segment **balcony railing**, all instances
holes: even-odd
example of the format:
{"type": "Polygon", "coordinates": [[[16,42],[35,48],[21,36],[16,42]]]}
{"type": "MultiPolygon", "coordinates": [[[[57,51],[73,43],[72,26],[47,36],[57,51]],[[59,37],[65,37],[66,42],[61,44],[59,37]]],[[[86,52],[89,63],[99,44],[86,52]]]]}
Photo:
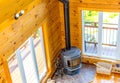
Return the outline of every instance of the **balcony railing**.
{"type": "MultiPolygon", "coordinates": [[[[97,53],[98,39],[98,23],[96,22],[85,22],[85,26],[84,31],[85,29],[84,34],[84,40],[85,44],[84,42],[85,46],[84,44],[85,48],[85,52],[90,53],[97,53]],[[93,52],[90,51],[93,49],[93,52]],[[89,51],[87,50],[90,49],[89,51]]],[[[104,52],[104,47],[107,46],[109,51],[111,48],[111,47],[116,48],[117,42],[117,37],[118,25],[117,24],[103,23],[102,32],[101,37],[102,35],[102,44],[103,50],[104,52]]]]}

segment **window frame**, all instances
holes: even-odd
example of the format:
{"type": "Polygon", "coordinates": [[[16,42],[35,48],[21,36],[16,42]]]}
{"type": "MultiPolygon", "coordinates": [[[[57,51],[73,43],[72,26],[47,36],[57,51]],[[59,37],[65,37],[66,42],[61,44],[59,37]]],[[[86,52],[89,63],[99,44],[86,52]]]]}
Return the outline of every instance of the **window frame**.
{"type": "Polygon", "coordinates": [[[38,65],[36,57],[35,48],[33,41],[34,43],[33,38],[31,35],[15,52],[16,56],[16,57],[18,64],[18,68],[19,66],[20,73],[22,80],[23,83],[27,83],[26,75],[25,74],[25,70],[23,64],[22,56],[21,55],[20,48],[28,41],[30,45],[30,50],[32,54],[32,58],[35,70],[35,73],[37,80],[38,83],[41,82],[41,81],[43,78],[47,73],[47,67],[46,58],[44,44],[44,39],[42,27],[41,26],[38,30],[40,33],[40,37],[42,45],[42,55],[44,58],[44,62],[45,68],[43,73],[41,74],[39,74],[38,65]]]}

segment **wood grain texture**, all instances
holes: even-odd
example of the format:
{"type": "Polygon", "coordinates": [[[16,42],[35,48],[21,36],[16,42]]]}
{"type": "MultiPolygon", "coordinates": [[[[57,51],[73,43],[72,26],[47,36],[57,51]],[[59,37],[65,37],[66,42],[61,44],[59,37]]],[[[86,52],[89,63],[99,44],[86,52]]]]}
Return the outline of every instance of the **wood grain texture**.
{"type": "Polygon", "coordinates": [[[26,13],[31,10],[34,6],[38,5],[42,0],[8,0],[10,1],[5,0],[1,0],[0,3],[0,24],[7,19],[9,19],[11,16],[14,20],[14,16],[15,14],[20,12],[20,10],[25,10],[26,13]]]}
{"type": "Polygon", "coordinates": [[[118,5],[120,2],[119,0],[70,0],[71,4],[72,2],[81,3],[94,3],[97,4],[95,3],[104,4],[109,4],[118,5]]]}
{"type": "MultiPolygon", "coordinates": [[[[97,11],[112,12],[119,12],[120,10],[120,1],[118,0],[113,0],[115,1],[111,0],[70,0],[70,20],[71,36],[71,41],[73,46],[75,46],[79,47],[82,52],[83,50],[83,46],[82,48],[83,43],[82,38],[82,10],[93,10],[97,11]]],[[[61,23],[61,33],[62,43],[63,41],[62,46],[62,48],[65,47],[65,38],[64,34],[65,36],[64,31],[64,17],[63,12],[64,14],[63,8],[63,4],[61,3],[59,3],[60,7],[61,8],[59,8],[61,12],[60,11],[61,23]]],[[[96,59],[89,57],[91,58],[84,57],[84,54],[82,53],[83,62],[87,62],[92,63],[100,61],[107,61],[105,60],[109,61],[107,59],[103,60],[99,59],[101,58],[96,59]]],[[[111,60],[110,62],[112,62],[111,60]]],[[[119,62],[118,60],[117,62],[119,62]]]]}
{"type": "MultiPolygon", "coordinates": [[[[14,20],[10,15],[9,19],[7,19],[0,25],[2,28],[0,31],[0,57],[2,58],[3,62],[6,62],[7,60],[14,51],[24,42],[41,26],[43,26],[43,32],[45,47],[45,51],[47,63],[47,67],[49,74],[47,77],[47,78],[52,75],[55,70],[55,60],[56,58],[59,54],[61,47],[61,39],[60,26],[59,3],[57,0],[34,0],[37,2],[31,1],[29,2],[31,3],[26,2],[25,4],[31,5],[28,7],[27,5],[27,7],[29,11],[27,12],[17,20],[14,20]],[[35,3],[39,5],[37,5],[33,4],[35,3]]],[[[9,83],[11,83],[10,81],[11,79],[9,75],[11,74],[8,72],[7,63],[5,63],[7,64],[3,66],[2,64],[1,68],[0,77],[4,79],[5,81],[9,81],[9,83]],[[6,70],[7,72],[5,72],[6,70]]],[[[23,0],[21,1],[25,2],[23,0]]],[[[11,12],[10,14],[12,14],[11,12]]]]}
{"type": "Polygon", "coordinates": [[[103,0],[105,1],[101,0],[70,0],[71,7],[76,7],[74,6],[81,8],[79,9],[90,10],[104,11],[117,12],[119,12],[120,10],[120,4],[119,6],[120,2],[119,0],[113,0],[115,1],[109,0],[103,0]]]}
{"type": "MultiPolygon", "coordinates": [[[[2,60],[5,61],[10,55],[11,54],[29,37],[43,24],[43,31],[45,39],[44,41],[45,43],[46,58],[47,60],[48,70],[49,74],[48,77],[52,75],[55,70],[55,61],[54,61],[59,54],[61,48],[65,47],[64,25],[64,22],[63,17],[64,19],[63,10],[63,4],[59,2],[57,1],[59,0],[25,0],[27,1],[21,0],[22,1],[15,0],[17,1],[10,0],[10,2],[9,4],[6,0],[4,1],[0,1],[0,6],[1,10],[0,12],[4,12],[0,14],[0,57],[2,57],[2,60]],[[26,11],[26,13],[17,20],[14,20],[13,15],[15,13],[20,11],[21,9],[25,9],[26,11]],[[12,3],[16,3],[14,4],[12,6],[12,3]],[[5,4],[2,3],[7,3],[5,4]],[[10,11],[9,9],[10,6],[10,11]]],[[[85,9],[86,10],[108,11],[113,11],[117,12],[120,11],[120,5],[119,0],[74,0],[70,0],[70,16],[71,36],[71,41],[73,46],[77,46],[78,47],[82,50],[82,19],[81,10],[85,9]]],[[[0,69],[2,72],[0,75],[3,75],[3,79],[6,79],[7,81],[6,76],[10,76],[3,72],[5,68],[2,64],[2,69],[0,69]]],[[[83,61],[85,60],[87,59],[83,59],[83,61]]],[[[93,59],[88,59],[91,60],[93,59]]]]}
{"type": "MultiPolygon", "coordinates": [[[[71,33],[70,31],[71,35],[71,42],[72,46],[76,46],[80,48],[82,51],[82,41],[81,43],[82,37],[80,33],[82,33],[82,29],[79,27],[81,27],[80,20],[81,18],[80,17],[81,13],[80,15],[80,9],[79,11],[77,7],[76,9],[76,5],[75,7],[71,7],[71,4],[70,7],[70,29],[71,33]]],[[[61,35],[63,44],[62,42],[62,48],[66,47],[65,46],[65,42],[64,27],[64,17],[63,4],[62,3],[58,3],[60,4],[60,9],[61,13],[60,11],[61,23],[61,35]]]]}
{"type": "MultiPolygon", "coordinates": [[[[1,17],[0,18],[1,18],[0,21],[1,21],[0,24],[0,32],[1,32],[6,28],[9,26],[12,26],[10,25],[14,24],[14,22],[18,21],[14,19],[15,14],[18,13],[19,14],[21,10],[24,10],[25,11],[24,15],[28,13],[29,11],[42,2],[42,0],[35,0],[33,1],[32,1],[28,4],[24,6],[26,7],[21,7],[20,5],[20,8],[18,6],[16,9],[16,6],[13,10],[12,8],[13,11],[10,12],[6,11],[3,11],[2,14],[4,14],[4,12],[8,12],[8,14],[1,17]],[[15,9],[17,11],[14,12],[15,9]],[[18,8],[20,9],[18,11],[18,8]]],[[[4,8],[0,10],[4,10],[5,6],[2,6],[4,7],[4,8]]],[[[14,6],[15,5],[11,6],[10,7],[10,8],[14,6]]],[[[2,1],[0,4],[3,4],[2,1]]],[[[9,10],[9,7],[6,8],[9,10]]],[[[20,16],[19,18],[21,18],[20,16]]],[[[27,3],[27,2],[26,1],[26,3],[27,3]]],[[[25,4],[25,3],[24,2],[24,4],[25,4]]],[[[18,3],[18,5],[19,5],[19,4],[18,3]]]]}
{"type": "Polygon", "coordinates": [[[85,63],[91,64],[99,62],[105,62],[113,64],[119,64],[120,62],[119,60],[108,59],[104,59],[99,57],[96,57],[85,55],[82,56],[82,61],[85,63]]]}

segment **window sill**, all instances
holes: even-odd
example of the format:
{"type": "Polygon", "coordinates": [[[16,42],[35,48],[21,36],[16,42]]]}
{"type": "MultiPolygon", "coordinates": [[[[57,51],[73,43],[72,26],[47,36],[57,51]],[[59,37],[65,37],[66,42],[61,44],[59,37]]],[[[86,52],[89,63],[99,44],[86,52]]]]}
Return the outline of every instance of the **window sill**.
{"type": "Polygon", "coordinates": [[[106,58],[94,56],[85,55],[85,53],[82,57],[82,62],[87,63],[94,64],[92,63],[103,62],[108,62],[113,64],[117,63],[120,63],[120,60],[110,59],[111,58],[106,58]]]}

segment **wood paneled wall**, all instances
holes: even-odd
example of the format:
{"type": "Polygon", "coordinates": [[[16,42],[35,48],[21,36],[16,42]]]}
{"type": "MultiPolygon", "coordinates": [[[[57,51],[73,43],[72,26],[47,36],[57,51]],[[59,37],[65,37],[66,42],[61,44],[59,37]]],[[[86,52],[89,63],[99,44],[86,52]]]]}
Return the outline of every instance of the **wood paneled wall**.
{"type": "Polygon", "coordinates": [[[37,5],[41,3],[43,1],[41,0],[25,0],[27,1],[23,0],[18,1],[20,0],[9,0],[9,3],[7,0],[3,0],[1,1],[0,2],[0,11],[1,9],[0,14],[0,32],[4,29],[12,24],[16,21],[14,18],[14,17],[16,13],[20,13],[21,10],[24,10],[26,14],[28,12],[37,5]]]}
{"type": "MultiPolygon", "coordinates": [[[[70,22],[71,34],[71,38],[72,46],[76,46],[80,48],[81,52],[83,50],[82,45],[83,45],[82,41],[83,43],[82,38],[82,11],[80,10],[92,10],[99,11],[114,12],[120,12],[120,1],[118,0],[69,0],[70,2],[70,22]]],[[[60,11],[61,23],[61,31],[62,43],[63,41],[62,46],[62,48],[65,47],[65,42],[64,44],[65,40],[64,31],[64,26],[63,11],[63,4],[61,3],[59,3],[60,7],[60,11]]],[[[94,63],[98,61],[106,61],[104,60],[96,59],[93,57],[85,57],[84,54],[82,54],[83,60],[81,61],[85,62],[94,63]]]]}
{"type": "MultiPolygon", "coordinates": [[[[0,9],[2,13],[0,13],[0,83],[5,82],[11,82],[10,76],[7,64],[7,58],[33,33],[42,25],[43,25],[43,30],[45,42],[45,48],[47,59],[49,76],[50,74],[51,76],[55,69],[54,63],[55,65],[55,59],[57,55],[58,57],[61,48],[65,47],[64,21],[63,18],[64,18],[63,13],[63,4],[59,2],[57,0],[14,0],[16,1],[10,0],[11,1],[4,0],[5,1],[0,1],[0,9]],[[13,15],[21,10],[22,9],[24,9],[26,13],[17,20],[14,19],[13,15]]],[[[71,40],[72,46],[76,46],[80,48],[82,51],[82,19],[81,10],[89,10],[108,11],[112,11],[119,12],[120,10],[120,1],[118,0],[70,0],[70,16],[71,36],[71,40]]]]}
{"type": "Polygon", "coordinates": [[[27,39],[41,26],[43,26],[44,39],[45,45],[46,56],[48,68],[49,75],[52,75],[53,72],[51,71],[55,71],[55,60],[56,58],[59,54],[61,47],[61,42],[60,21],[59,8],[59,4],[58,0],[20,0],[22,1],[17,0],[13,1],[13,0],[8,1],[7,0],[3,1],[0,1],[0,4],[4,4],[2,5],[0,5],[0,8],[3,13],[4,14],[0,14],[0,83],[6,83],[4,82],[11,83],[11,80],[9,70],[7,64],[7,58],[10,57],[11,54],[27,39]],[[17,20],[14,19],[14,13],[15,13],[21,10],[21,9],[25,9],[25,14],[22,16],[17,20]],[[9,8],[6,8],[6,6],[8,7],[9,5],[9,8]],[[10,11],[7,11],[7,9],[9,10],[10,8],[10,11]],[[6,13],[8,15],[5,17],[6,13]],[[1,8],[2,6],[2,10],[1,8]],[[13,4],[14,3],[16,4],[13,4]]]}
{"type": "MultiPolygon", "coordinates": [[[[81,15],[80,17],[81,13],[79,13],[80,11],[78,13],[78,7],[77,6],[71,7],[71,3],[70,5],[70,30],[71,34],[70,32],[71,38],[71,42],[72,46],[76,46],[80,48],[81,49],[82,49],[81,45],[82,47],[82,40],[81,42],[82,38],[82,37],[80,33],[82,33],[82,29],[80,28],[81,24],[81,20],[80,22],[81,18],[80,19],[81,15]]],[[[65,46],[65,38],[64,23],[64,14],[63,5],[60,1],[59,5],[60,3],[60,10],[61,24],[61,36],[63,44],[62,42],[62,48],[66,47],[65,46]]]]}

